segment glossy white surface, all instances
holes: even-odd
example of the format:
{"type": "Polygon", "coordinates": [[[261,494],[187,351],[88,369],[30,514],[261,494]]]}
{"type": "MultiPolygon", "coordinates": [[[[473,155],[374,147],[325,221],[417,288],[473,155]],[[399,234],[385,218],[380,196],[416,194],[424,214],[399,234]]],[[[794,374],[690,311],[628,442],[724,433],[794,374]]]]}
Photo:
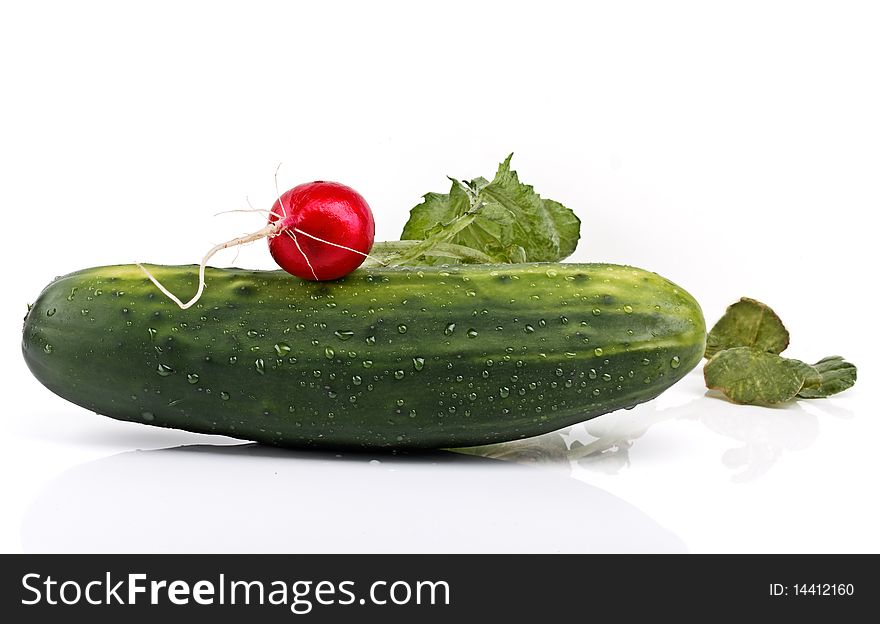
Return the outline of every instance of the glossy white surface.
{"type": "MultiPolygon", "coordinates": [[[[213,4],[22,3],[5,9],[0,31],[4,96],[0,101],[0,188],[5,224],[0,378],[4,407],[0,432],[0,551],[314,551],[421,552],[500,551],[880,552],[877,380],[877,212],[880,207],[880,84],[876,79],[880,21],[874,3],[556,3],[446,2],[431,6],[380,3],[261,3],[236,9],[213,4]],[[94,265],[141,260],[170,263],[194,262],[214,243],[260,227],[256,215],[210,216],[223,210],[270,204],[277,162],[283,187],[314,179],[336,179],[357,188],[374,207],[378,239],[394,239],[423,192],[448,190],[446,176],[487,176],[511,150],[522,179],[573,208],[583,219],[582,243],[572,260],[621,262],[656,270],[697,296],[711,325],[728,305],[744,294],[770,303],[792,331],[791,356],[813,361],[838,352],[859,365],[859,384],[837,398],[772,409],[736,406],[706,395],[698,370],[652,403],[530,442],[492,450],[503,460],[446,453],[415,457],[288,452],[245,446],[239,441],[164,430],[97,417],[50,394],[31,377],[19,355],[20,328],[25,306],[55,275],[94,265]]],[[[217,261],[260,269],[273,266],[264,244],[256,244],[217,261]]]]}
{"type": "MultiPolygon", "coordinates": [[[[61,404],[58,414],[18,414],[16,444],[7,449],[4,461],[23,468],[6,481],[7,511],[2,520],[5,549],[32,552],[683,552],[878,551],[875,455],[868,448],[879,431],[875,423],[854,410],[852,396],[772,410],[737,406],[704,395],[696,372],[655,401],[529,441],[485,447],[478,456],[447,452],[407,455],[285,451],[230,440],[113,421],[61,404]]],[[[37,392],[38,404],[52,403],[37,392]]]]}

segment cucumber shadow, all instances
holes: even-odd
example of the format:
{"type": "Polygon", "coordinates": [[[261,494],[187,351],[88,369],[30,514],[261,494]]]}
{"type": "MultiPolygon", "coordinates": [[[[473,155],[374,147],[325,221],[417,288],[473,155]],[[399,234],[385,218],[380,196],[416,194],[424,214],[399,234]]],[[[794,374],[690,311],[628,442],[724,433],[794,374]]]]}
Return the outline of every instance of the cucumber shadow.
{"type": "Polygon", "coordinates": [[[77,466],[59,475],[40,492],[26,514],[21,531],[24,552],[234,552],[305,553],[686,552],[683,542],[636,507],[598,488],[553,471],[482,457],[442,451],[401,455],[289,450],[250,444],[230,446],[196,445],[147,451],[129,451],[77,466]]]}

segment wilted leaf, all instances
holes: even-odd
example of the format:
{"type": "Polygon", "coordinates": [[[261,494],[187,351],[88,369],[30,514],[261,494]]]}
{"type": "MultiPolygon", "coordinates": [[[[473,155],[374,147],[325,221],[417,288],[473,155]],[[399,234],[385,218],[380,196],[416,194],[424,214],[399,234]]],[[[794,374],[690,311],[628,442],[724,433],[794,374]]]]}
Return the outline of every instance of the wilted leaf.
{"type": "Polygon", "coordinates": [[[797,395],[802,398],[824,398],[843,391],[853,386],[857,378],[857,371],[856,367],[839,356],[831,356],[823,359],[812,366],[816,374],[806,379],[804,386],[797,395]]]}
{"type": "Polygon", "coordinates": [[[441,258],[450,263],[491,263],[492,259],[476,249],[449,243],[437,243],[426,249],[421,246],[424,241],[405,240],[403,241],[380,241],[375,243],[370,251],[370,256],[364,263],[364,267],[386,266],[390,265],[397,266],[404,264],[400,259],[413,254],[413,250],[418,248],[418,254],[435,258],[441,258]]]}
{"type": "Polygon", "coordinates": [[[814,374],[812,367],[798,360],[784,358],[778,355],[750,347],[736,347],[722,351],[712,357],[704,368],[704,375],[707,387],[721,391],[728,398],[737,403],[769,406],[785,402],[794,398],[802,388],[807,378],[814,374]]]}
{"type": "Polygon", "coordinates": [[[720,351],[737,347],[752,347],[761,351],[776,354],[783,352],[789,344],[789,334],[779,318],[768,306],[756,300],[745,297],[727,308],[726,312],[710,331],[707,338],[706,357],[711,358],[720,351]]]}

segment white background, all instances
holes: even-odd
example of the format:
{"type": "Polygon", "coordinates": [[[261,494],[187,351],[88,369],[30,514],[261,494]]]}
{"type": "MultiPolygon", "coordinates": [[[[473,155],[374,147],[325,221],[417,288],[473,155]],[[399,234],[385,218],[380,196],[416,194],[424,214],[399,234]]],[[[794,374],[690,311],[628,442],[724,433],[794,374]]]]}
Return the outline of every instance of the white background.
{"type": "MultiPolygon", "coordinates": [[[[6,3],[0,23],[0,193],[6,225],[3,241],[2,392],[5,402],[0,429],[0,550],[245,551],[613,551],[770,552],[880,551],[877,486],[880,419],[876,409],[877,219],[880,202],[880,22],[875,3],[827,2],[633,3],[451,2],[438,3],[246,2],[6,3]],[[709,324],[743,294],[772,304],[792,332],[791,356],[812,360],[838,352],[859,365],[859,384],[839,397],[777,409],[739,407],[705,396],[698,370],[659,399],[630,412],[606,416],[540,442],[545,450],[596,438],[611,450],[577,461],[565,456],[540,467],[444,454],[418,460],[287,453],[257,448],[133,451],[236,441],[111,421],[54,397],[31,377],[20,356],[20,329],[25,307],[54,276],[93,265],[135,261],[190,264],[212,244],[261,226],[257,215],[212,216],[221,210],[270,205],[277,163],[283,188],[314,179],[335,179],[357,188],[374,207],[378,239],[394,239],[423,192],[448,190],[446,176],[489,176],[510,150],[523,180],[574,209],[583,221],[581,245],[572,260],[626,262],[656,271],[686,287],[702,304],[709,324]]],[[[240,251],[237,266],[272,268],[264,243],[240,251]]]]}

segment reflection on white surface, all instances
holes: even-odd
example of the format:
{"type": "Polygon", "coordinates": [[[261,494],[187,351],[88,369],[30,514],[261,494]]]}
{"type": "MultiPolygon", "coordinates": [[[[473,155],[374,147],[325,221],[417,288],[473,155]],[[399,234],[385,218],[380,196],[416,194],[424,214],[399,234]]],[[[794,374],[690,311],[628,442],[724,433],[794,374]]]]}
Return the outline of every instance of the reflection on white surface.
{"type": "MultiPolygon", "coordinates": [[[[621,492],[684,535],[698,550],[701,526],[714,526],[701,543],[750,549],[752,542],[735,540],[743,526],[729,524],[740,498],[728,498],[715,468],[724,465],[735,483],[757,479],[788,455],[810,447],[834,418],[853,418],[853,412],[825,399],[775,409],[741,406],[705,396],[701,376],[695,375],[655,400],[628,411],[615,412],[562,431],[527,440],[448,452],[400,455],[293,451],[243,444],[227,439],[96,420],[91,430],[77,422],[68,427],[36,425],[30,436],[56,443],[119,447],[200,443],[150,451],[128,451],[69,469],[39,490],[21,525],[22,548],[30,552],[683,552],[684,542],[633,505],[587,482],[595,480],[612,489],[619,482],[621,492]],[[660,497],[652,495],[670,484],[663,479],[677,470],[679,475],[703,475],[701,479],[684,478],[689,488],[702,487],[716,507],[694,502],[688,488],[673,487],[660,497]],[[603,474],[622,474],[610,482],[603,474]],[[709,447],[711,454],[693,451],[709,447]]],[[[760,520],[767,550],[778,550],[780,540],[815,539],[808,530],[792,537],[791,522],[812,509],[815,490],[808,499],[788,499],[791,516],[775,515],[760,520]]],[[[760,509],[774,503],[761,488],[743,492],[760,509]]],[[[819,491],[825,500],[856,501],[839,486],[819,491]]],[[[800,472],[773,486],[786,493],[802,484],[800,472]]],[[[820,474],[825,461],[808,463],[820,474]]],[[[862,518],[870,518],[870,502],[865,502],[862,518]]]]}
{"type": "Polygon", "coordinates": [[[614,552],[684,552],[682,541],[630,504],[598,488],[556,472],[455,453],[441,452],[409,456],[291,451],[248,444],[235,446],[189,446],[151,451],[126,452],[69,469],[47,485],[28,510],[21,530],[25,552],[614,552]]]}
{"type": "Polygon", "coordinates": [[[582,467],[608,474],[615,474],[630,464],[630,449],[652,426],[672,420],[685,420],[700,423],[716,433],[735,440],[738,444],[723,453],[721,460],[724,465],[735,472],[732,476],[734,482],[750,481],[766,473],[785,452],[807,449],[816,439],[819,432],[819,421],[813,410],[840,418],[852,418],[852,412],[835,406],[827,401],[814,401],[809,403],[812,411],[806,411],[801,402],[777,408],[736,405],[720,399],[700,397],[681,404],[660,409],[658,401],[643,404],[632,410],[609,414],[567,429],[524,440],[459,450],[464,453],[522,463],[535,463],[569,469],[574,461],[582,467]]]}
{"type": "Polygon", "coordinates": [[[796,403],[787,407],[774,409],[760,408],[747,412],[734,409],[727,412],[710,412],[700,417],[700,422],[712,430],[739,442],[738,446],[731,447],[723,453],[721,460],[726,467],[736,472],[731,477],[733,481],[742,482],[753,480],[765,474],[786,452],[807,449],[816,439],[819,432],[819,419],[796,403]]]}

